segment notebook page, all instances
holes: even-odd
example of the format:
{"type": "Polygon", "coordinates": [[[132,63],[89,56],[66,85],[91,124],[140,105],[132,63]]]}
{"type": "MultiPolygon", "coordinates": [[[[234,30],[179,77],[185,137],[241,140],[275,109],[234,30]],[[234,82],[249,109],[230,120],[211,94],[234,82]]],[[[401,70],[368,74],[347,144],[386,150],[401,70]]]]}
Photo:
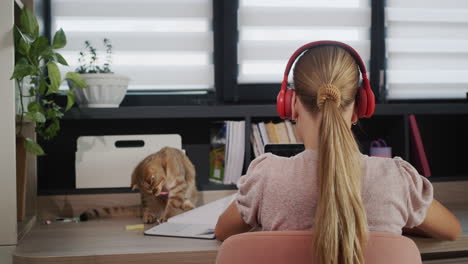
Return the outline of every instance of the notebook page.
{"type": "Polygon", "coordinates": [[[167,222],[154,227],[144,233],[147,235],[168,236],[180,237],[199,238],[214,239],[214,228],[209,225],[203,224],[191,224],[171,223],[167,222]]]}
{"type": "Polygon", "coordinates": [[[197,224],[207,225],[214,228],[216,224],[219,217],[224,211],[231,203],[234,199],[236,194],[233,194],[228,196],[193,209],[173,217],[168,220],[169,223],[197,224]]]}

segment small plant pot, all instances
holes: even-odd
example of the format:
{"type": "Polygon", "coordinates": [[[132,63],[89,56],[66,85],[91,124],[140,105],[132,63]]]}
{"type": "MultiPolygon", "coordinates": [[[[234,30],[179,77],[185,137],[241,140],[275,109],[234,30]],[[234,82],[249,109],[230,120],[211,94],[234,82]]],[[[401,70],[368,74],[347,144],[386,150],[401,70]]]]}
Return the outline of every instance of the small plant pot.
{"type": "Polygon", "coordinates": [[[111,73],[98,73],[94,74],[80,74],[89,87],[83,89],[77,88],[74,92],[76,97],[76,101],[80,107],[97,108],[115,108],[119,106],[126,94],[128,88],[129,78],[125,76],[111,73]]]}

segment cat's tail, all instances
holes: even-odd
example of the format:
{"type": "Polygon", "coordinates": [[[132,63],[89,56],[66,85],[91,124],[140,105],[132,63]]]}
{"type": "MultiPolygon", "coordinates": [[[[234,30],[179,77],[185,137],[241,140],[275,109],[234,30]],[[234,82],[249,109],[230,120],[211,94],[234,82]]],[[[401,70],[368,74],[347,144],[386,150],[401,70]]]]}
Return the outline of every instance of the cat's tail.
{"type": "Polygon", "coordinates": [[[142,213],[141,212],[141,206],[139,205],[134,205],[132,206],[119,206],[99,208],[92,208],[88,209],[82,213],[80,215],[80,221],[85,221],[93,219],[102,218],[114,217],[119,216],[130,216],[141,217],[142,213]]]}

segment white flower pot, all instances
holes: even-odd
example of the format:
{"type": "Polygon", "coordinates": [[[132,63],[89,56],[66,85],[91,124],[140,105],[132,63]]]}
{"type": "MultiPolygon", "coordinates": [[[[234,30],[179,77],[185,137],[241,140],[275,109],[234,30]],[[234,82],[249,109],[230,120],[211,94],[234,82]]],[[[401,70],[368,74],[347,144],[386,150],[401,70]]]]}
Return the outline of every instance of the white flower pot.
{"type": "Polygon", "coordinates": [[[118,107],[126,94],[128,88],[129,78],[121,75],[110,73],[105,73],[103,74],[80,74],[87,83],[88,87],[83,89],[79,88],[75,89],[76,101],[80,107],[99,108],[111,108],[118,107]]]}

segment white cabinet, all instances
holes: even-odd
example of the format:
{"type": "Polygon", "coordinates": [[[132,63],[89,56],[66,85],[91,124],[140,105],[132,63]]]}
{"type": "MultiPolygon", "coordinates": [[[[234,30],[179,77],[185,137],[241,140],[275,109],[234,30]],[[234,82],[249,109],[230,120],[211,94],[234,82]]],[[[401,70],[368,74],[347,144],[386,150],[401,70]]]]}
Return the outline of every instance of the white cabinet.
{"type": "MultiPolygon", "coordinates": [[[[12,32],[14,20],[13,11],[14,13],[14,0],[8,1],[0,1],[0,102],[0,215],[0,247],[5,246],[11,246],[17,244],[16,190],[15,145],[15,94],[14,83],[10,78],[14,65],[14,55],[13,36],[12,32]]],[[[3,248],[0,252],[9,252],[3,248]]]]}

